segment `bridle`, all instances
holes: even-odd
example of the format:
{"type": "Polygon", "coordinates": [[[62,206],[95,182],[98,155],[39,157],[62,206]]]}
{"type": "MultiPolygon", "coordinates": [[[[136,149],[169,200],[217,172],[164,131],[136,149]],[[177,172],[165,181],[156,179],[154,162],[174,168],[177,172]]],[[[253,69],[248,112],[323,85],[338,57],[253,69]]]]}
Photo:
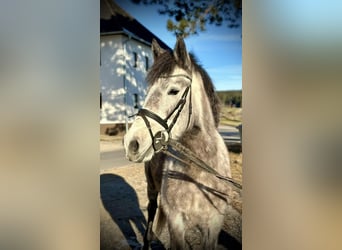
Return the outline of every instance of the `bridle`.
{"type": "Polygon", "coordinates": [[[166,143],[170,137],[170,134],[172,129],[176,123],[178,119],[180,114],[184,107],[186,103],[186,99],[190,91],[189,108],[189,112],[188,116],[187,129],[189,126],[192,113],[191,88],[192,78],[187,75],[183,74],[176,74],[165,77],[161,78],[184,77],[190,80],[190,84],[187,86],[182,95],[181,98],[173,109],[164,119],[155,113],[147,109],[142,108],[138,111],[137,115],[143,119],[148,130],[152,140],[152,144],[153,148],[156,153],[166,149],[167,145],[166,143]],[[150,123],[147,117],[151,118],[153,120],[163,127],[165,130],[158,131],[155,135],[153,134],[150,123]],[[168,125],[168,120],[174,115],[173,119],[171,121],[170,125],[168,125]]]}
{"type": "Polygon", "coordinates": [[[188,75],[182,74],[176,74],[162,78],[180,77],[184,77],[190,80],[190,84],[187,86],[182,95],[181,98],[171,112],[164,119],[155,113],[147,109],[140,109],[137,114],[137,115],[142,117],[148,130],[152,140],[152,145],[155,153],[162,151],[166,154],[186,164],[189,164],[178,155],[173,153],[172,151],[168,151],[167,148],[169,146],[185,158],[192,162],[197,166],[203,170],[214,175],[218,178],[232,184],[240,192],[242,188],[242,185],[231,178],[221,175],[214,169],[204,162],[199,158],[190,150],[180,143],[171,138],[170,133],[186,103],[186,99],[190,91],[189,106],[189,110],[187,128],[189,126],[192,113],[192,109],[191,90],[192,79],[188,75]],[[154,136],[153,134],[150,123],[147,117],[151,118],[153,120],[162,126],[166,130],[160,130],[154,136]],[[175,115],[169,126],[168,121],[175,113],[175,115]]]}

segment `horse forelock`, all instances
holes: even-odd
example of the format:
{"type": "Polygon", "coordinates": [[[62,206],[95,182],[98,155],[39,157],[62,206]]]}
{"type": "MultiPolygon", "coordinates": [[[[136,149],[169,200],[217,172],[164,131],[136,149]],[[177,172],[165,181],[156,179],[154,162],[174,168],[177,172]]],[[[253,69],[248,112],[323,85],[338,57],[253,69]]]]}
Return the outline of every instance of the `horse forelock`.
{"type": "Polygon", "coordinates": [[[162,76],[166,76],[170,75],[177,64],[171,53],[168,50],[160,55],[155,60],[147,75],[147,81],[150,87],[151,86],[158,81],[158,79],[162,76]]]}
{"type": "MultiPolygon", "coordinates": [[[[183,68],[185,70],[189,70],[179,65],[178,65],[176,60],[173,55],[170,51],[166,51],[157,58],[154,63],[150,69],[146,78],[149,85],[150,86],[156,83],[158,79],[162,76],[166,76],[170,75],[176,66],[183,68]]],[[[216,94],[214,86],[210,77],[208,74],[198,62],[195,56],[190,52],[190,57],[192,66],[194,70],[200,73],[204,86],[207,96],[209,100],[216,127],[217,127],[219,123],[220,107],[220,101],[217,94],[216,94]]]]}

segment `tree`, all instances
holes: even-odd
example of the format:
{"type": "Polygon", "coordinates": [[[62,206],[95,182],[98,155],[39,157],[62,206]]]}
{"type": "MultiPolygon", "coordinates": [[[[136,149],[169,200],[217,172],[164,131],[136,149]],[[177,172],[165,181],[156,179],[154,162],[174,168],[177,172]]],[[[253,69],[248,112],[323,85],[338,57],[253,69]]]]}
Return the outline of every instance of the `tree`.
{"type": "Polygon", "coordinates": [[[177,36],[181,35],[184,37],[191,35],[196,34],[200,31],[205,31],[207,24],[220,26],[225,22],[229,28],[235,28],[239,27],[242,14],[242,0],[215,0],[211,1],[205,0],[190,1],[186,0],[177,0],[173,2],[168,0],[131,0],[134,4],[155,5],[160,5],[158,12],[163,15],[167,15],[170,17],[167,22],[167,29],[172,32],[177,36]]]}

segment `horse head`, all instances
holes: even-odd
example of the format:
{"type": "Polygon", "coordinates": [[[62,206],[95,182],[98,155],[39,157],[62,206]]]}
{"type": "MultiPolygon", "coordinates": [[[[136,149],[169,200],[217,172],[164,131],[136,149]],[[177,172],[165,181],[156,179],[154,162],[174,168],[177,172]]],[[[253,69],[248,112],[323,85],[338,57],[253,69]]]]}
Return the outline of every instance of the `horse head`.
{"type": "Polygon", "coordinates": [[[149,87],[143,107],[138,113],[132,125],[124,138],[124,144],[126,152],[126,157],[130,160],[135,162],[150,161],[154,154],[161,149],[160,140],[170,137],[176,140],[180,138],[185,132],[193,126],[192,109],[192,99],[193,65],[182,38],[178,38],[176,45],[172,53],[161,48],[154,39],[152,43],[152,50],[154,58],[154,62],[148,74],[147,79],[149,87]]]}

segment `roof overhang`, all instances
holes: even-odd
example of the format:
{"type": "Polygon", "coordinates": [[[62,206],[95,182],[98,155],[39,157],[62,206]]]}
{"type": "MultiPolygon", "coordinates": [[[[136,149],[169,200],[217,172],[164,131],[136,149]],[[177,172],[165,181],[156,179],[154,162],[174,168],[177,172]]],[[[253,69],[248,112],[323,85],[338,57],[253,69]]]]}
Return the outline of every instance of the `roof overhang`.
{"type": "Polygon", "coordinates": [[[119,35],[124,35],[128,37],[129,39],[133,39],[142,43],[143,43],[148,46],[151,46],[151,43],[137,36],[133,33],[123,28],[123,30],[121,31],[105,32],[101,32],[100,35],[102,36],[119,35]]]}

